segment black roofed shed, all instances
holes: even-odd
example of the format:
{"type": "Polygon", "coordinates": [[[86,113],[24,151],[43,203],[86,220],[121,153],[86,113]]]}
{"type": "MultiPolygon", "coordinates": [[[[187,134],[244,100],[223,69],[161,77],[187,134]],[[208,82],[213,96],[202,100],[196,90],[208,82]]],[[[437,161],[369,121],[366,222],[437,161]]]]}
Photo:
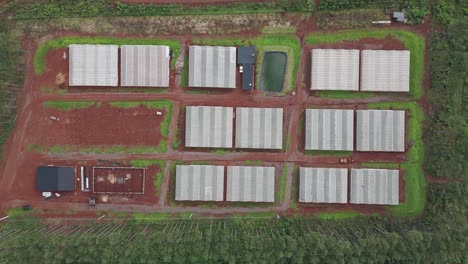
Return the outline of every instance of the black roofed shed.
{"type": "Polygon", "coordinates": [[[75,191],[75,167],[63,167],[43,166],[39,166],[37,172],[37,189],[40,191],[75,191]]]}

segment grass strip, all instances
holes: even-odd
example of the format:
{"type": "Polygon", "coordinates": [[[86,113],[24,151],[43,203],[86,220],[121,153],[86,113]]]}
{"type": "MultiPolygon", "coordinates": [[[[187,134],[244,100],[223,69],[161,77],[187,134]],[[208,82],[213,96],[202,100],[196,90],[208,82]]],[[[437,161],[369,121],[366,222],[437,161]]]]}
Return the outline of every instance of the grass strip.
{"type": "Polygon", "coordinates": [[[88,108],[94,105],[98,107],[102,104],[94,101],[45,101],[47,102],[43,102],[43,106],[47,108],[52,108],[57,109],[63,111],[67,111],[75,109],[83,109],[88,108]]]}

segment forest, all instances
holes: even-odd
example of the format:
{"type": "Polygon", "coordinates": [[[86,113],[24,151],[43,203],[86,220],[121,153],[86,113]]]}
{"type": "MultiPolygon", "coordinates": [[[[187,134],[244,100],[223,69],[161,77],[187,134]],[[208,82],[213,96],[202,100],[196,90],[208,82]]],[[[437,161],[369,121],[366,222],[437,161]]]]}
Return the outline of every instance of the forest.
{"type": "MultiPolygon", "coordinates": [[[[142,223],[115,221],[97,224],[93,222],[28,220],[19,217],[0,224],[0,263],[216,263],[223,262],[310,263],[336,262],[343,263],[468,263],[468,257],[466,248],[467,236],[466,208],[468,203],[466,180],[468,173],[468,127],[467,122],[468,98],[467,94],[468,50],[468,0],[400,0],[391,2],[431,16],[432,32],[428,43],[430,55],[429,69],[431,86],[427,95],[429,106],[424,127],[424,139],[426,151],[424,165],[426,174],[441,179],[427,183],[425,212],[419,217],[411,219],[385,217],[361,217],[339,220],[290,217],[281,219],[239,220],[196,219],[190,220],[161,220],[155,223],[142,223]]],[[[12,102],[4,99],[21,86],[24,72],[19,40],[7,25],[0,25],[0,86],[2,94],[2,115],[8,117],[1,131],[2,144],[13,124],[12,102]]],[[[31,2],[33,9],[19,8],[14,17],[21,19],[32,17],[94,16],[107,7],[107,0],[89,1],[75,1],[70,5],[64,5],[65,1],[48,1],[42,0],[35,3],[48,3],[42,7],[31,2]],[[80,3],[86,6],[80,14],[76,12],[80,3]]],[[[384,7],[391,1],[369,1],[322,0],[317,10],[336,10],[384,7]]],[[[275,10],[285,11],[293,1],[279,1],[274,5],[258,5],[256,11],[275,10]]],[[[308,8],[309,1],[296,1],[308,8]]],[[[154,7],[152,15],[162,11],[154,7]]],[[[172,6],[174,13],[181,6],[172,6]]]]}

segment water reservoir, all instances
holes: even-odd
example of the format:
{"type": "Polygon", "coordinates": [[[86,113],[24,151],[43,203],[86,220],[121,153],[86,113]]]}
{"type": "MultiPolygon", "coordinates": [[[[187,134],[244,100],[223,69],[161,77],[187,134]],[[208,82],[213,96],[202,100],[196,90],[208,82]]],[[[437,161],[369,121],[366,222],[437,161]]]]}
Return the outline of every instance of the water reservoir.
{"type": "Polygon", "coordinates": [[[264,55],[260,79],[260,90],[268,92],[281,92],[283,88],[286,67],[287,59],[286,53],[282,52],[266,52],[264,55]]]}

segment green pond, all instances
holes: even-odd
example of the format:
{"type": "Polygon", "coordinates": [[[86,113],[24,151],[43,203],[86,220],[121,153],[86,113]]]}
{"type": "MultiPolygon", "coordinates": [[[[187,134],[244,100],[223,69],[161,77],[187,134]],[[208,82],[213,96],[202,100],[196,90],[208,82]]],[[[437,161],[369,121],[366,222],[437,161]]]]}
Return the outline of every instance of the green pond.
{"type": "Polygon", "coordinates": [[[282,52],[266,52],[264,56],[260,79],[260,90],[270,92],[280,92],[283,90],[283,86],[285,74],[287,58],[286,53],[282,52]]]}

